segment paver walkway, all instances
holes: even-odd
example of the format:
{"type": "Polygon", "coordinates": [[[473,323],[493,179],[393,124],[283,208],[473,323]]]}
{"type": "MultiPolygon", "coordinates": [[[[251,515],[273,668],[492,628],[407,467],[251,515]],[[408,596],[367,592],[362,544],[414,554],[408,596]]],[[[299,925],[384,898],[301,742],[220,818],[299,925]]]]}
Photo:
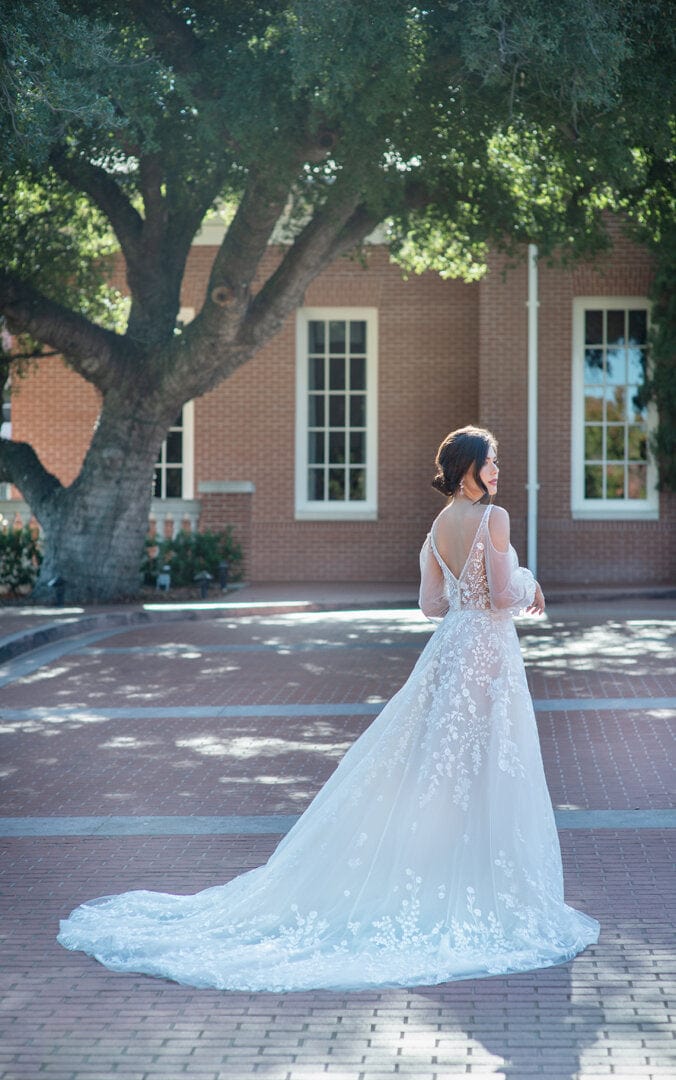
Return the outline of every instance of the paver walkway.
{"type": "Polygon", "coordinates": [[[187,1080],[374,1079],[387,1076],[434,1080],[464,1076],[584,1080],[606,1075],[626,1080],[675,1076],[673,978],[673,804],[669,762],[676,700],[673,603],[636,600],[628,604],[550,607],[547,620],[521,620],[520,632],[537,713],[547,775],[559,822],[568,901],[601,919],[602,941],[569,964],[532,973],[423,988],[355,993],[239,994],[187,988],[141,976],[113,974],[83,955],[63,951],[53,940],[60,917],[86,898],[137,887],[186,893],[216,884],[264,861],[361,731],[406,677],[431,629],[415,610],[405,608],[232,617],[96,630],[15,658],[0,673],[0,727],[4,742],[0,819],[2,918],[0,1080],[72,1080],[187,1080]]]}

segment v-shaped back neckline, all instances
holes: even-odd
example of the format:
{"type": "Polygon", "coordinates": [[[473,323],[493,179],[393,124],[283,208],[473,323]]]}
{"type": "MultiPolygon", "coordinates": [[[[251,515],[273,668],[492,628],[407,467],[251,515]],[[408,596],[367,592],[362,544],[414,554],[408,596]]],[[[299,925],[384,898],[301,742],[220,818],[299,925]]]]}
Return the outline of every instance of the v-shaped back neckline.
{"type": "Polygon", "coordinates": [[[431,545],[437,559],[443,570],[447,572],[457,584],[461,581],[466,571],[473,553],[481,531],[488,514],[491,508],[491,504],[487,504],[478,525],[459,576],[456,576],[442,557],[439,552],[434,534],[434,526],[436,522],[432,525],[430,532],[431,545]]]}

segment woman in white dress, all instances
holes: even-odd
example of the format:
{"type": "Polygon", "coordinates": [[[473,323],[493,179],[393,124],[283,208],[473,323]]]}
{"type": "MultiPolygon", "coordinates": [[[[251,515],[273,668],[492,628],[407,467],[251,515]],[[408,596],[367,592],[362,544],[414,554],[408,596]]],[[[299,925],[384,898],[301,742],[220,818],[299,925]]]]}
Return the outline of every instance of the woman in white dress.
{"type": "Polygon", "coordinates": [[[511,613],[544,611],[543,592],[510,546],[508,513],[487,501],[497,490],[496,442],[490,433],[470,426],[449,434],[439,449],[434,485],[451,500],[435,521],[422,549],[420,605],[425,615],[440,621],[407,681],[345,755],[338,768],[266,864],[231,881],[186,897],[138,890],[85,903],[62,922],[59,940],[66,948],[85,951],[111,969],[162,976],[187,985],[245,991],[274,991],[409,986],[529,970],[567,961],[598,938],[598,922],[564,904],[559,842],[543,770],[536,725],[511,613]]]}

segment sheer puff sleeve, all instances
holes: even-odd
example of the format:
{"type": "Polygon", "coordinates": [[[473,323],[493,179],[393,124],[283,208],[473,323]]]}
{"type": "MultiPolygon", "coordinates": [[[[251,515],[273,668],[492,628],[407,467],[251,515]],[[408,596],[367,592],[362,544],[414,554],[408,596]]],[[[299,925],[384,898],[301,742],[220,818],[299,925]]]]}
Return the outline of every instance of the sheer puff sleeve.
{"type": "Polygon", "coordinates": [[[430,538],[428,534],[420,553],[420,569],[421,579],[419,595],[419,606],[423,614],[428,618],[434,621],[441,619],[446,615],[449,605],[445,590],[443,573],[431,548],[430,538]]]}
{"type": "Polygon", "coordinates": [[[533,575],[527,568],[519,566],[516,552],[509,542],[509,517],[505,510],[499,507],[491,507],[488,524],[488,542],[486,546],[486,571],[492,610],[505,611],[517,614],[530,606],[534,600],[536,585],[533,575]]]}

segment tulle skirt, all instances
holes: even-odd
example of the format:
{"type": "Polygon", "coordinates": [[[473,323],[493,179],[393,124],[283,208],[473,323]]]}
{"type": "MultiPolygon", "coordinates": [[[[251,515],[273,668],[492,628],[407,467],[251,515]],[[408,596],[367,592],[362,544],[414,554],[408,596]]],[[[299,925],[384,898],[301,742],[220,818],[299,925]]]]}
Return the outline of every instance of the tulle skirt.
{"type": "Polygon", "coordinates": [[[564,903],[561,857],[551,803],[545,781],[533,709],[515,629],[510,616],[468,610],[449,613],[431,637],[406,683],[347,753],[336,770],[266,864],[231,881],[185,897],[139,890],[89,901],[63,921],[58,939],[65,948],[85,951],[110,969],[163,977],[192,986],[246,991],[339,990],[420,985],[534,969],[566,961],[598,939],[599,923],[564,903]]]}

